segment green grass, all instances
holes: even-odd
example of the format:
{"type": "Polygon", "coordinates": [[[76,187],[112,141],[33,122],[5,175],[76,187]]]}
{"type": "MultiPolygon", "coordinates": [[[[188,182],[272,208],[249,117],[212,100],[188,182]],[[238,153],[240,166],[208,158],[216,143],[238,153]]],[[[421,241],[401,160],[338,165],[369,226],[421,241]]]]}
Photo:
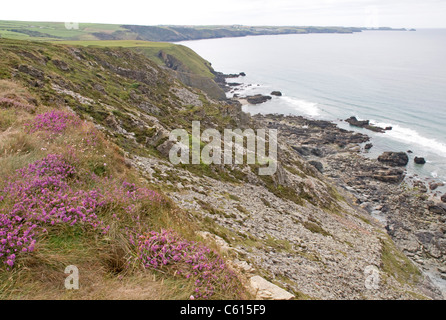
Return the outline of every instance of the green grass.
{"type": "Polygon", "coordinates": [[[385,238],[381,240],[382,249],[381,254],[382,265],[381,266],[383,271],[389,275],[394,277],[397,281],[403,284],[414,284],[418,282],[420,278],[421,274],[420,270],[402,253],[397,249],[390,238],[385,234],[385,238]]]}
{"type": "Polygon", "coordinates": [[[325,230],[315,221],[305,221],[307,222],[303,222],[303,226],[310,231],[314,233],[318,233],[324,236],[331,236],[331,234],[325,230]]]}
{"type": "Polygon", "coordinates": [[[15,21],[0,21],[0,35],[5,38],[28,40],[52,40],[60,38],[78,40],[97,39],[91,34],[96,33],[112,33],[116,31],[125,31],[120,25],[106,24],[82,23],[79,24],[79,29],[67,29],[64,22],[37,22],[15,21]],[[39,33],[47,36],[43,37],[39,36],[35,36],[39,33]],[[31,36],[28,33],[33,32],[31,36]],[[9,31],[11,30],[17,30],[15,31],[9,31]]]}

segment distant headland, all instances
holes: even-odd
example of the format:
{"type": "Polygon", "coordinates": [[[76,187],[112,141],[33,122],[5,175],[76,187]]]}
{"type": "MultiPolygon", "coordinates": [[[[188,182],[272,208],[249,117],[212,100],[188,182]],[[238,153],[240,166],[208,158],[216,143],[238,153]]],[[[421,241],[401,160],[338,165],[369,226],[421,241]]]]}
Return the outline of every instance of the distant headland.
{"type": "Polygon", "coordinates": [[[162,25],[154,26],[107,24],[85,23],[43,22],[11,21],[0,21],[0,37],[22,40],[39,40],[43,41],[66,40],[74,41],[79,40],[83,41],[92,40],[137,40],[150,41],[173,42],[192,40],[263,35],[301,34],[318,33],[326,33],[349,34],[359,32],[366,30],[389,31],[409,31],[406,29],[394,29],[389,27],[373,28],[343,27],[299,26],[256,26],[234,25],[201,26],[173,25],[162,25]]]}

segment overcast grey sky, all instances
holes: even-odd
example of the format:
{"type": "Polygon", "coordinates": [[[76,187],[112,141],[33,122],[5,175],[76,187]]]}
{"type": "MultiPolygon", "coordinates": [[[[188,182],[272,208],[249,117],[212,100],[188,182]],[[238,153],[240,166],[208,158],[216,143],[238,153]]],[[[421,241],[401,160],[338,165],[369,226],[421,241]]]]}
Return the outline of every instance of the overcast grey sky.
{"type": "Polygon", "coordinates": [[[208,0],[110,0],[106,1],[88,0],[13,0],[9,1],[1,0],[0,7],[0,20],[52,21],[67,22],[86,22],[152,25],[164,24],[209,25],[235,24],[252,25],[291,25],[302,26],[306,25],[327,26],[357,26],[374,27],[385,26],[396,27],[437,28],[446,27],[446,0],[327,0],[224,0],[220,1],[208,0]]]}

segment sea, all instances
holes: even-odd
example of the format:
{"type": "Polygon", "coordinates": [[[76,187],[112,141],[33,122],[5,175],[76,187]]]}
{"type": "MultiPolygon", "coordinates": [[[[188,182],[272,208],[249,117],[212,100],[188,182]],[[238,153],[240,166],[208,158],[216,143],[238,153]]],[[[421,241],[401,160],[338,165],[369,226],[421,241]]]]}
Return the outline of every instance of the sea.
{"type": "Polygon", "coordinates": [[[368,134],[374,146],[369,152],[364,152],[365,157],[376,158],[384,151],[412,151],[407,169],[409,175],[429,181],[433,180],[446,182],[446,29],[419,29],[415,31],[366,31],[350,34],[313,34],[257,36],[186,41],[179,43],[192,49],[211,63],[214,69],[227,74],[245,72],[246,76],[227,80],[240,83],[228,96],[238,95],[269,94],[273,91],[281,91],[282,95],[262,104],[243,106],[243,110],[252,114],[261,113],[276,113],[288,115],[301,115],[306,117],[333,121],[343,128],[368,134]],[[370,120],[372,124],[384,127],[392,126],[392,130],[380,133],[350,126],[344,120],[354,115],[360,120],[370,120]],[[428,163],[418,166],[413,160],[415,156],[424,157],[428,163]]]}

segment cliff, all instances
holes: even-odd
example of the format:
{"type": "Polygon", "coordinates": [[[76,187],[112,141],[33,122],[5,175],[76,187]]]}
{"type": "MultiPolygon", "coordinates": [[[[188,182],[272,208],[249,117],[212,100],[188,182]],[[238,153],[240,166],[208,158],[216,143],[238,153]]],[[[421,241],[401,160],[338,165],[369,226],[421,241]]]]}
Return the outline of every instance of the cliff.
{"type": "Polygon", "coordinates": [[[109,47],[124,47],[142,54],[159,65],[167,67],[172,74],[184,84],[202,90],[213,99],[222,100],[227,99],[223,90],[215,81],[216,73],[210,63],[197,54],[192,50],[185,46],[168,43],[140,41],[117,40],[112,41],[59,41],[54,43],[61,44],[66,44],[74,46],[109,47]]]}

